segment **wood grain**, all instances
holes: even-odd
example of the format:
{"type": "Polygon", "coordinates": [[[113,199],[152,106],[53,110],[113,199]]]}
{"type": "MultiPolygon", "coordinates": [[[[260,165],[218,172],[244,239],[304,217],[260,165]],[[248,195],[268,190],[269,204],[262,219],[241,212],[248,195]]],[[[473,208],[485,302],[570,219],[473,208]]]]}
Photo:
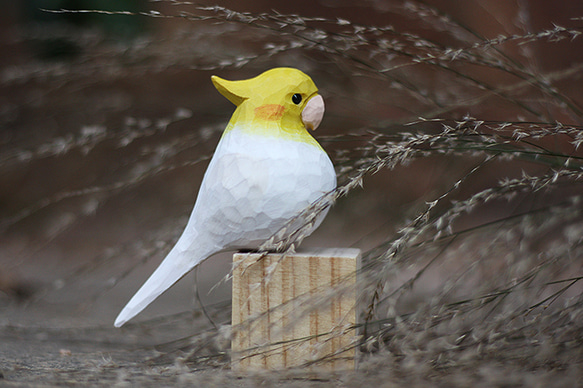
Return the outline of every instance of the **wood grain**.
{"type": "Polygon", "coordinates": [[[356,335],[354,326],[356,322],[356,273],[360,258],[360,251],[356,249],[333,249],[327,248],[285,255],[274,253],[262,255],[255,253],[238,253],[234,255],[232,306],[232,369],[238,372],[281,369],[295,367],[307,367],[312,370],[334,371],[355,369],[355,347],[356,335]]]}

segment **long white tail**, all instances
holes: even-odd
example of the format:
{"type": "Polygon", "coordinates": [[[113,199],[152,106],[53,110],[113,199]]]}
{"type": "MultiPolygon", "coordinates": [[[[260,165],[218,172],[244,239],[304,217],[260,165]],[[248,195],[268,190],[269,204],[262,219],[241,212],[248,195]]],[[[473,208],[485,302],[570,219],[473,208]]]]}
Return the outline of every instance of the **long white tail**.
{"type": "Polygon", "coordinates": [[[207,246],[207,244],[198,244],[196,233],[191,230],[188,236],[185,230],[180,239],[159,266],[126,305],[119,314],[115,321],[114,326],[118,328],[134,317],[144,309],[160,295],[205,259],[217,251],[215,249],[207,246]]]}

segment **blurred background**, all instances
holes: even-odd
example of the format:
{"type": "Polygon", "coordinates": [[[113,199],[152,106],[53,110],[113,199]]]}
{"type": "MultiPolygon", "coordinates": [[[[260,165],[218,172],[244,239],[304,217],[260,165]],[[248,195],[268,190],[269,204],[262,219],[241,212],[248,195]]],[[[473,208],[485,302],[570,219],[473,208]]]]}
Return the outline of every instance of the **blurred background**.
{"type": "MultiPolygon", "coordinates": [[[[498,293],[528,282],[530,292],[475,318],[489,331],[485,318],[561,300],[581,302],[580,203],[581,153],[577,147],[583,122],[583,3],[569,0],[381,1],[202,1],[198,2],[119,0],[30,0],[17,2],[0,0],[0,333],[0,373],[15,381],[38,381],[51,365],[63,374],[51,375],[55,382],[71,377],[78,366],[91,364],[95,371],[118,369],[156,354],[172,355],[155,365],[174,365],[177,348],[184,352],[197,340],[220,337],[202,313],[194,292],[195,282],[209,314],[220,324],[230,323],[230,254],[217,255],[158,299],[126,329],[112,329],[114,317],[172,247],[190,214],[206,165],[234,108],[211,86],[210,75],[242,80],[277,66],[297,67],[311,76],[326,101],[327,113],[315,136],[334,160],[344,191],[318,231],[302,243],[304,247],[358,247],[364,252],[364,266],[377,276],[364,276],[363,301],[375,314],[375,352],[387,345],[390,362],[401,362],[400,384],[407,381],[406,352],[396,345],[398,333],[387,331],[387,320],[417,310],[427,315],[445,301],[430,298],[447,294],[447,303],[498,293]],[[451,277],[456,270],[473,270],[481,268],[466,279],[451,277]],[[413,238],[407,227],[420,231],[413,238]],[[552,256],[552,263],[536,260],[552,256]]],[[[520,366],[554,373],[569,370],[564,381],[580,376],[581,317],[580,309],[564,327],[575,330],[560,343],[565,360],[549,349],[540,364],[520,366]],[[579,371],[568,369],[566,357],[579,371]]],[[[213,355],[214,367],[225,368],[221,344],[204,353],[213,355]]],[[[535,336],[537,353],[543,340],[537,330],[524,336],[535,336]]],[[[431,376],[437,370],[427,365],[418,376],[431,376]]],[[[450,327],[459,339],[469,328],[450,327]]]]}

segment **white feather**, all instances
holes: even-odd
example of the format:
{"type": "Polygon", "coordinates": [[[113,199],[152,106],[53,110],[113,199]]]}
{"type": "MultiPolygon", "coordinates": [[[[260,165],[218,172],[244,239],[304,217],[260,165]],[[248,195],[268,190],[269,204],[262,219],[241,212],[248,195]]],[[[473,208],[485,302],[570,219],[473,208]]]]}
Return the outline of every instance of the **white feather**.
{"type": "MultiPolygon", "coordinates": [[[[115,322],[115,326],[119,327],[139,313],[161,294],[192,269],[210,256],[223,250],[243,248],[256,248],[312,203],[336,187],[336,178],[333,166],[326,153],[319,147],[313,144],[267,136],[251,134],[236,126],[223,136],[207,169],[193,210],[185,230],[175,246],[155,271],[121,311],[115,322]]],[[[311,231],[317,228],[326,214],[324,210],[320,215],[311,231]]]]}

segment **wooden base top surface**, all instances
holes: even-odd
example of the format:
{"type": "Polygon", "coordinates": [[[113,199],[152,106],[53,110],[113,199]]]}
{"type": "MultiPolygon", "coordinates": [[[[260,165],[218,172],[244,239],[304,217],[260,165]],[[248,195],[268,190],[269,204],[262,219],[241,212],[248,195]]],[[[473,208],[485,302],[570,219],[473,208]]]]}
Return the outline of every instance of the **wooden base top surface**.
{"type": "MultiPolygon", "coordinates": [[[[267,256],[273,255],[278,256],[285,254],[286,256],[303,257],[311,257],[334,258],[358,258],[361,252],[360,249],[354,248],[307,248],[303,249],[299,249],[295,252],[290,253],[278,252],[266,253],[267,256]]],[[[264,254],[249,252],[251,253],[238,252],[234,254],[234,259],[241,256],[262,255],[264,254]]]]}

